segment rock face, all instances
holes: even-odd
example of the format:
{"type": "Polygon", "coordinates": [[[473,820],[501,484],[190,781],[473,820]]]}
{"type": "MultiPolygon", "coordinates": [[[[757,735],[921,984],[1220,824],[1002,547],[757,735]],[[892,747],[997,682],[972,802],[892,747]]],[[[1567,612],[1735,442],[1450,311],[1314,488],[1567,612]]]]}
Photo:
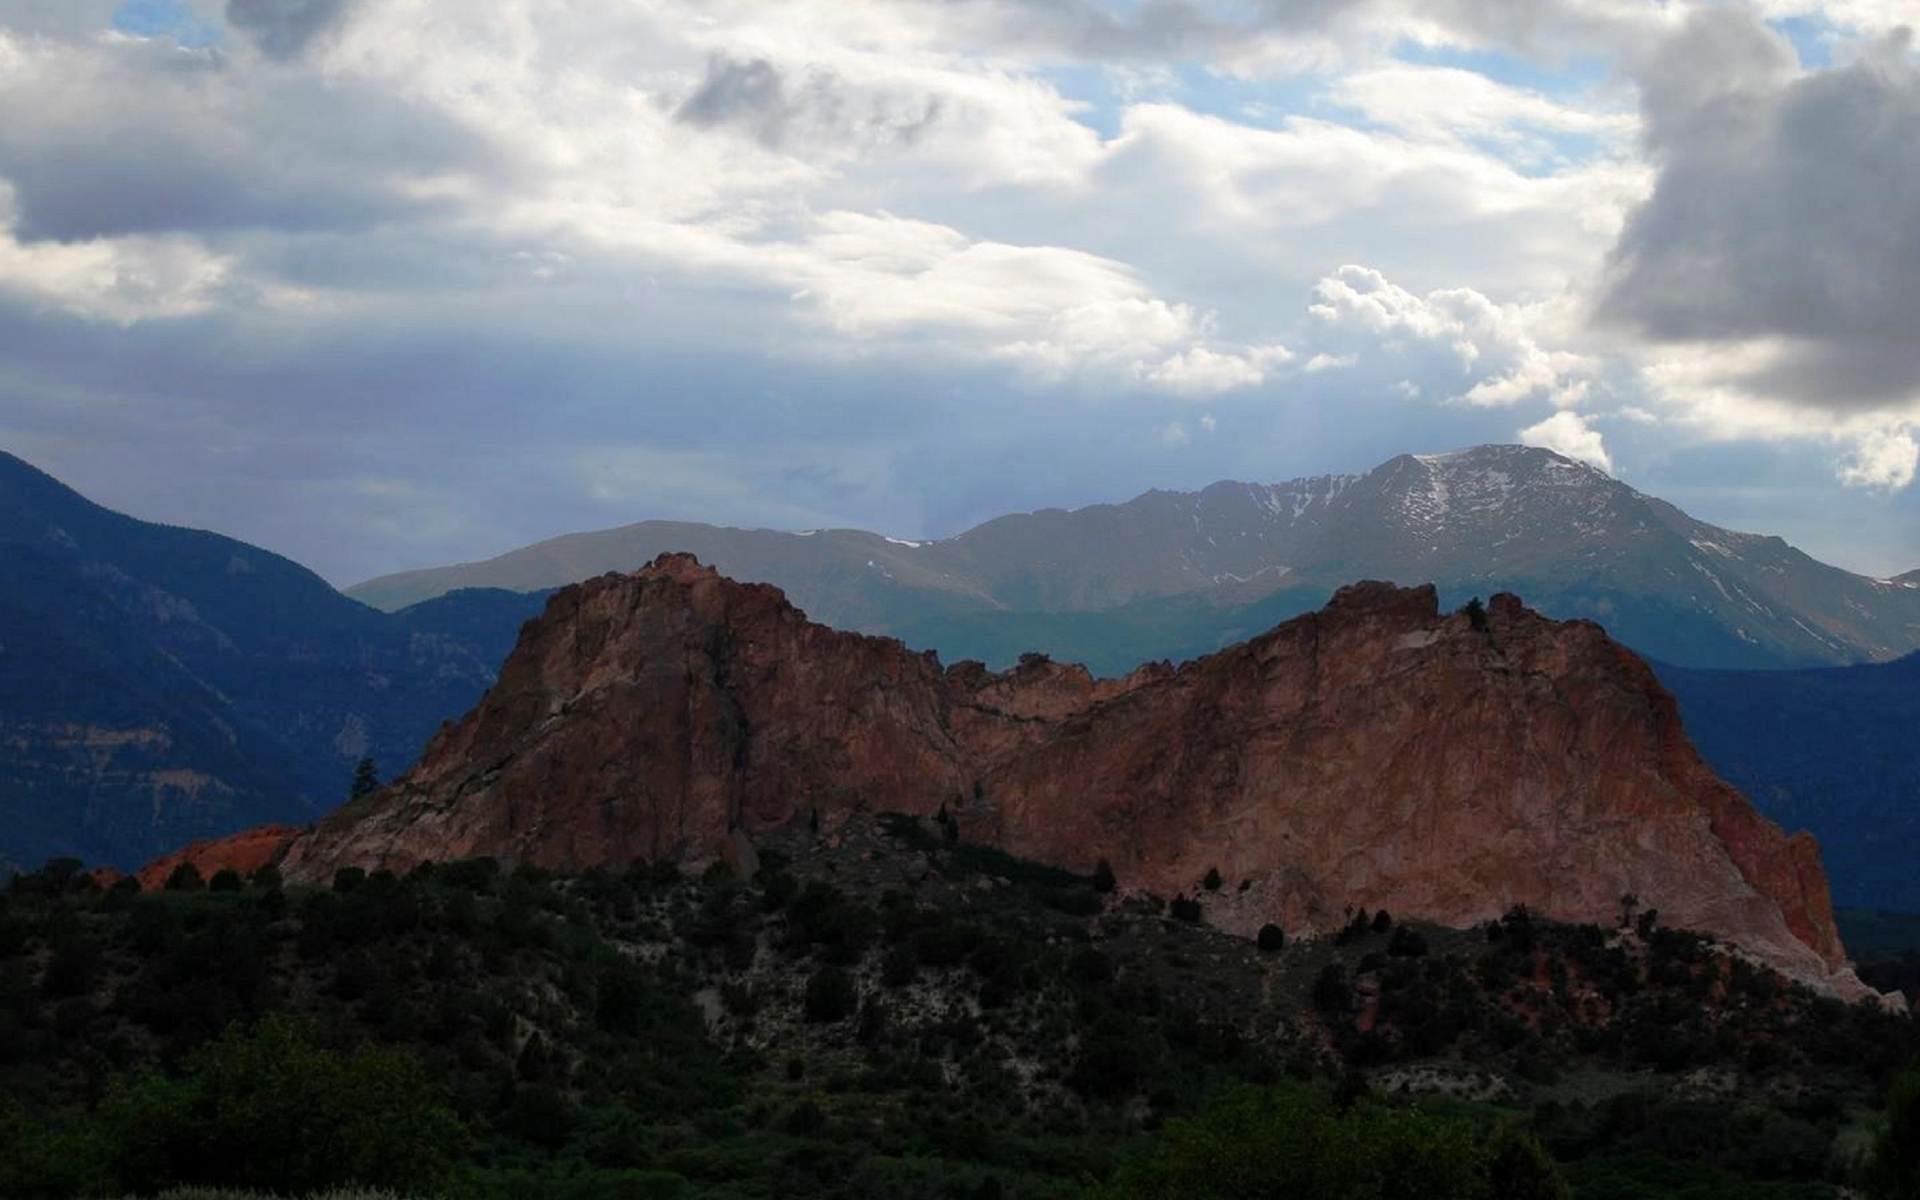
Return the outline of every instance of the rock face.
{"type": "Polygon", "coordinates": [[[817,812],[827,824],[851,810],[950,811],[968,838],[1081,871],[1107,858],[1123,886],[1172,893],[1196,890],[1211,867],[1229,882],[1206,900],[1212,922],[1245,933],[1272,919],[1295,933],[1330,930],[1356,905],[1452,925],[1470,924],[1522,903],[1553,918],[1613,924],[1628,892],[1668,923],[1708,930],[1799,978],[1854,992],[1812,837],[1783,834],[1705,766],[1682,731],[1674,704],[1644,663],[1589,622],[1551,622],[1501,594],[1481,613],[1440,614],[1433,589],[1362,583],[1342,590],[1325,609],[1179,669],[1153,665],[1117,681],[1035,658],[1001,674],[811,623],[773,587],[733,583],[685,555],[666,555],[634,575],[602,577],[561,591],[524,635],[483,703],[433,741],[419,765],[388,788],[344,808],[292,843],[281,865],[290,878],[324,879],[343,864],[404,870],[422,860],[491,854],[553,867],[721,857],[733,841],[817,812]]]}
{"type": "Polygon", "coordinates": [[[142,890],[152,891],[162,889],[169,878],[182,864],[191,863],[205,882],[222,870],[231,869],[244,878],[279,859],[290,845],[303,831],[291,826],[269,825],[221,838],[198,841],[148,864],[137,873],[142,890]]]}

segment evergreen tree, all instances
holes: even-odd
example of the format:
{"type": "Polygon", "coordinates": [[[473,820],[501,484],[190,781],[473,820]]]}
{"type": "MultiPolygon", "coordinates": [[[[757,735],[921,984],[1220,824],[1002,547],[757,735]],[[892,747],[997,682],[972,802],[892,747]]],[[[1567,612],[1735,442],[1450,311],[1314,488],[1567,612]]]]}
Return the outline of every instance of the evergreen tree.
{"type": "Polygon", "coordinates": [[[371,757],[362,757],[356,764],[350,788],[350,800],[357,800],[375,791],[381,786],[375,762],[371,757]]]}

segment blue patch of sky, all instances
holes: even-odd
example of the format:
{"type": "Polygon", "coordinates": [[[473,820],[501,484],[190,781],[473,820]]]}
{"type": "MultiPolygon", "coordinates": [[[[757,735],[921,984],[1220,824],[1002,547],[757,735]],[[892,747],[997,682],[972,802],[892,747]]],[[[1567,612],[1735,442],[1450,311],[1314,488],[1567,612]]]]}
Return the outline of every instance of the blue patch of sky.
{"type": "Polygon", "coordinates": [[[223,38],[221,28],[198,16],[180,0],[126,0],[112,15],[110,23],[115,30],[140,37],[169,37],[185,48],[201,48],[218,44],[223,38]]]}
{"type": "Polygon", "coordinates": [[[1598,57],[1579,57],[1548,61],[1535,61],[1495,51],[1427,46],[1404,42],[1394,50],[1396,59],[1409,64],[1469,70],[1505,86],[1534,92],[1552,99],[1566,101],[1601,90],[1614,77],[1613,65],[1609,60],[1598,57]]]}
{"type": "Polygon", "coordinates": [[[1046,69],[1040,73],[1063,97],[1083,105],[1074,118],[1108,140],[1118,135],[1124,110],[1133,103],[1170,102],[1194,112],[1259,127],[1278,127],[1291,115],[1305,115],[1336,118],[1341,114],[1321,96],[1327,79],[1317,76],[1298,76],[1268,80],[1250,80],[1223,75],[1194,63],[1144,70],[1096,65],[1067,65],[1046,69]]]}
{"type": "Polygon", "coordinates": [[[1833,60],[1834,28],[1825,18],[1793,17],[1772,22],[1773,26],[1788,38],[1793,45],[1803,66],[1809,68],[1817,68],[1831,65],[1833,60]]]}

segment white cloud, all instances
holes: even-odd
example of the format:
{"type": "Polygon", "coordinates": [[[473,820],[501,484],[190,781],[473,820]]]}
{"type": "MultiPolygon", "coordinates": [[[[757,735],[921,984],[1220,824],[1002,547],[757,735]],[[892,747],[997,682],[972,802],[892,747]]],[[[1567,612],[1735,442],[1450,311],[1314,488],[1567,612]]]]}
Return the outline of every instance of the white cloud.
{"type": "Polygon", "coordinates": [[[1539,93],[1501,84],[1477,72],[1460,68],[1393,63],[1356,72],[1335,80],[1328,93],[1335,102],[1358,111],[1366,120],[1425,141],[1489,140],[1523,151],[1530,161],[1554,157],[1553,135],[1575,135],[1619,142],[1638,131],[1638,117],[1631,112],[1608,108],[1578,107],[1553,100],[1539,93]]]}
{"type": "Polygon", "coordinates": [[[1578,400],[1584,393],[1584,378],[1600,368],[1595,358],[1544,344],[1538,329],[1565,325],[1568,318],[1565,302],[1530,305],[1501,305],[1470,288],[1440,289],[1421,296],[1395,284],[1377,269],[1348,264],[1316,284],[1310,312],[1335,334],[1366,335],[1369,355],[1404,356],[1409,342],[1441,350],[1458,365],[1456,385],[1430,380],[1454,399],[1476,407],[1507,407],[1540,397],[1578,400]]]}
{"type": "Polygon", "coordinates": [[[1204,346],[1195,346],[1167,357],[1155,365],[1135,362],[1135,375],[1145,383],[1182,395],[1207,396],[1261,384],[1269,378],[1274,368],[1291,361],[1294,356],[1287,348],[1278,345],[1252,347],[1240,352],[1215,350],[1204,346]]]}
{"type": "Polygon", "coordinates": [[[1308,374],[1316,374],[1324,371],[1345,369],[1353,366],[1360,360],[1357,354],[1334,355],[1322,352],[1314,355],[1303,365],[1303,371],[1308,374]]]}
{"type": "Polygon", "coordinates": [[[1570,411],[1559,411],[1540,422],[1519,431],[1518,436],[1523,444],[1545,448],[1592,465],[1604,471],[1613,472],[1613,462],[1605,447],[1601,433],[1591,428],[1583,416],[1570,411]]]}
{"type": "Polygon", "coordinates": [[[1161,445],[1168,449],[1177,449],[1189,445],[1193,439],[1183,422],[1173,420],[1160,428],[1157,435],[1161,445]]]}
{"type": "Polygon", "coordinates": [[[1852,453],[1840,468],[1839,479],[1848,486],[1895,490],[1904,489],[1912,483],[1920,463],[1920,444],[1916,443],[1912,426],[1874,429],[1859,435],[1852,453]]]}
{"type": "Polygon", "coordinates": [[[208,311],[220,302],[230,274],[230,261],[208,252],[191,238],[179,236],[143,236],[91,239],[79,242],[21,242],[15,234],[15,203],[12,189],[0,179],[0,292],[9,292],[29,302],[87,319],[130,325],[141,321],[192,316],[208,311]]]}

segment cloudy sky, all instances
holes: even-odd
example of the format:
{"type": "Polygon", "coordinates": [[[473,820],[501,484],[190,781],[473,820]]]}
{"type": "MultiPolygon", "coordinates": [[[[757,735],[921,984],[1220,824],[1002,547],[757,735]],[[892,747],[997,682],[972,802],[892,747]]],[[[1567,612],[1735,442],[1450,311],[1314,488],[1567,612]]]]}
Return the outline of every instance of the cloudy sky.
{"type": "Polygon", "coordinates": [[[1821,558],[1874,574],[1920,567],[1920,108],[1917,0],[488,0],[0,0],[0,446],[140,517],[215,528],[294,556],[342,585],[388,570],[487,556],[544,536],[656,517],[940,537],[1007,510],[1123,499],[1146,489],[1365,469],[1393,455],[1516,439],[1584,458],[1711,521],[1785,536],[1821,558]]]}

